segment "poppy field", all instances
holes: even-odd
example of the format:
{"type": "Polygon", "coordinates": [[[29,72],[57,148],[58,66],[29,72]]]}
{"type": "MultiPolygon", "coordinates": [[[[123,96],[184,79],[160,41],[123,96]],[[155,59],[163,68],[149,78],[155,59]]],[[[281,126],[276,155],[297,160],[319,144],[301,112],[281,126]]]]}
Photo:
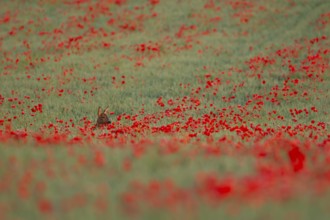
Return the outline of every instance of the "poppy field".
{"type": "Polygon", "coordinates": [[[15,0],[1,2],[0,13],[0,219],[252,219],[328,219],[330,215],[330,115],[330,4],[322,0],[125,0],[15,0]],[[112,123],[96,127],[99,107],[108,109],[107,114],[112,123]]]}

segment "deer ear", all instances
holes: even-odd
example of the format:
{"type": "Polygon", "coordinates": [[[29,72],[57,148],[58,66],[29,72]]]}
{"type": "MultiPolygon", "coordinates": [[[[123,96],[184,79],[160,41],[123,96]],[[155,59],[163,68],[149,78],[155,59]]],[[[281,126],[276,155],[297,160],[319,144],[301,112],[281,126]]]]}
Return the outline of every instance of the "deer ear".
{"type": "Polygon", "coordinates": [[[100,106],[98,109],[98,116],[100,116],[102,112],[102,110],[100,106]]]}
{"type": "Polygon", "coordinates": [[[108,112],[108,108],[110,107],[106,107],[106,108],[103,112],[106,114],[108,112]]]}

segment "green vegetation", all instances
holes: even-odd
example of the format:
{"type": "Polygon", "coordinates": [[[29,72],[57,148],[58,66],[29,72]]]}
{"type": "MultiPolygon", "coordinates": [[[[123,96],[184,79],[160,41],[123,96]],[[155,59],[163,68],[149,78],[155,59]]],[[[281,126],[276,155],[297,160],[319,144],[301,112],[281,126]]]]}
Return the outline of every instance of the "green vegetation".
{"type": "Polygon", "coordinates": [[[37,1],[3,1],[0,13],[0,180],[0,219],[250,219],[326,219],[329,196],[329,136],[330,40],[330,3],[320,0],[287,1],[175,0],[136,0],[84,1],[41,0],[37,1]],[[93,130],[98,106],[108,107],[112,123],[110,127],[93,130]]]}

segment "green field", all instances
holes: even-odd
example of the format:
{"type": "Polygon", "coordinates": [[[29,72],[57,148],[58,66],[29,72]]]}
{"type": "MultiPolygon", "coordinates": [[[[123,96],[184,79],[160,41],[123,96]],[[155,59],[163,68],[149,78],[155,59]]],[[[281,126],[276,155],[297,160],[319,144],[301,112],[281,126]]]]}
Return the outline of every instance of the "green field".
{"type": "Polygon", "coordinates": [[[329,112],[330,102],[330,3],[319,0],[148,0],[59,0],[19,1],[2,1],[0,13],[0,219],[304,219],[325,219],[329,218],[330,154],[329,112]],[[109,107],[108,115],[112,124],[94,129],[99,105],[102,109],[109,107]]]}

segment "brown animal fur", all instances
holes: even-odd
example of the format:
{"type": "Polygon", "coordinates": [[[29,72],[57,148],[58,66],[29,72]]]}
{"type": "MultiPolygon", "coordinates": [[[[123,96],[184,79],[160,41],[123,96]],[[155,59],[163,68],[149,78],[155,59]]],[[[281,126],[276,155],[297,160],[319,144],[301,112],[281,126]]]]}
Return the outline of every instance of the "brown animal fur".
{"type": "Polygon", "coordinates": [[[98,116],[97,121],[95,127],[98,128],[111,123],[111,122],[108,117],[107,115],[108,107],[104,110],[102,111],[101,107],[99,107],[98,110],[98,116]]]}

